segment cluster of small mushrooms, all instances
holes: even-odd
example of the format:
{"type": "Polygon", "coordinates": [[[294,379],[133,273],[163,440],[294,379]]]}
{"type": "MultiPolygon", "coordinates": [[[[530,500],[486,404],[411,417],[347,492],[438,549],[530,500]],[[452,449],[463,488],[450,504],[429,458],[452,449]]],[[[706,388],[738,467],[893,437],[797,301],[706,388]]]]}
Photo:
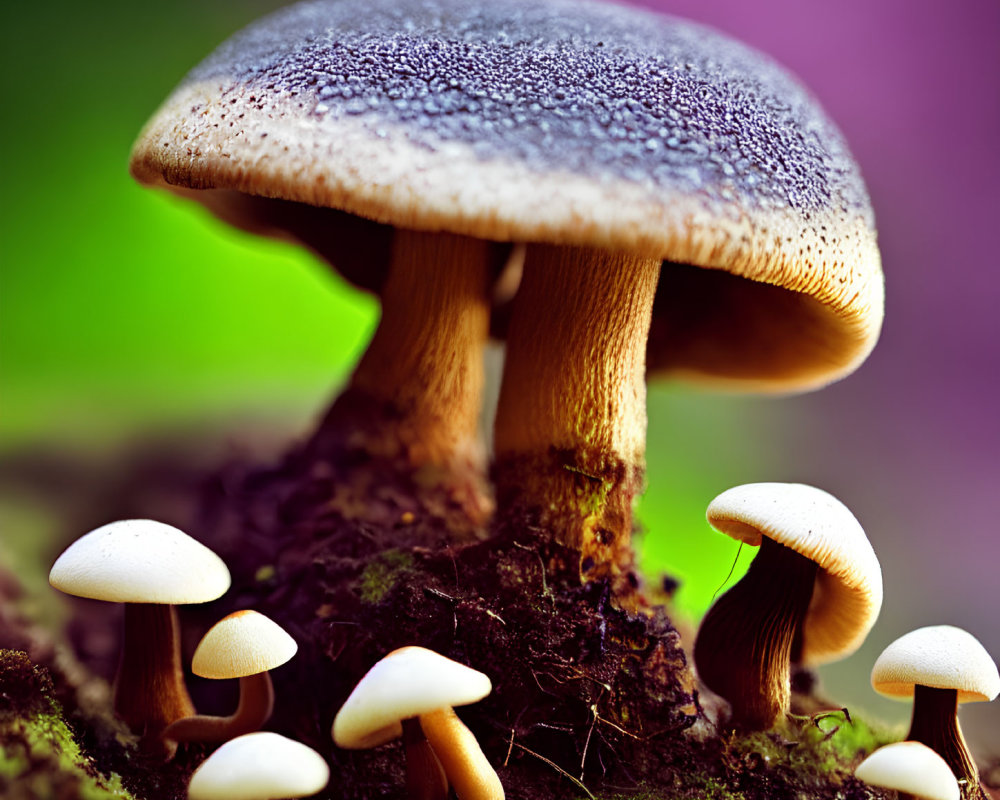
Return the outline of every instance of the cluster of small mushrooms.
{"type": "MultiPolygon", "coordinates": [[[[329,770],[324,758],[306,745],[262,729],[273,712],[274,692],[269,672],[290,660],[299,649],[293,638],[271,619],[253,610],[236,611],[220,620],[201,638],[192,658],[192,672],[208,679],[240,679],[239,707],[228,717],[197,715],[185,685],[176,610],[178,604],[212,602],[230,587],[230,572],[218,556],[178,528],[153,520],[135,519],[109,523],[78,538],[55,561],[48,576],[52,586],[71,595],[125,604],[125,615],[120,664],[114,683],[114,711],[139,737],[144,750],[170,759],[181,742],[223,743],[193,774],[189,785],[189,800],[265,800],[313,795],[328,784],[329,770]]],[[[424,648],[408,646],[389,653],[363,678],[335,718],[332,739],[342,748],[366,749],[402,736],[406,752],[408,797],[446,800],[451,786],[460,800],[503,800],[504,793],[498,777],[453,707],[479,701],[493,689],[487,676],[424,648]]]]}
{"type": "MultiPolygon", "coordinates": [[[[699,678],[706,687],[729,701],[730,725],[747,730],[767,730],[780,727],[790,712],[791,670],[844,658],[857,650],[873,626],[881,608],[883,593],[880,565],[858,520],[839,500],[817,488],[801,484],[761,483],[738,486],[722,493],[709,504],[706,518],[715,529],[759,550],[745,576],[713,605],[700,624],[693,651],[699,678]]],[[[876,692],[898,699],[913,698],[913,715],[906,741],[879,749],[857,767],[856,775],[866,782],[932,800],[956,800],[960,785],[969,787],[967,797],[981,798],[978,769],[962,735],[956,712],[959,702],[992,701],[1000,692],[1000,678],[996,664],[974,636],[958,628],[942,624],[911,631],[888,646],[873,666],[871,681],[876,692]]]]}
{"type": "MultiPolygon", "coordinates": [[[[190,800],[248,800],[305,796],[322,790],[330,775],[320,754],[278,734],[260,731],[272,714],[274,694],[269,672],[294,657],[298,645],[279,625],[252,609],[225,616],[204,635],[193,654],[192,672],[208,678],[241,680],[237,711],[226,718],[196,714],[184,684],[175,605],[214,601],[230,587],[229,570],[215,554],[176,527],[149,520],[126,520],[107,524],[81,537],[61,554],[50,571],[50,584],[68,594],[125,604],[124,635],[114,694],[114,710],[140,737],[145,748],[171,758],[179,742],[224,742],[191,776],[190,800]]],[[[745,576],[714,605],[702,622],[693,649],[700,681],[730,704],[729,726],[750,731],[781,728],[790,712],[791,668],[844,657],[857,649],[875,623],[883,598],[879,563],[857,519],[840,501],[820,489],[802,484],[758,483],[731,488],[710,502],[707,518],[715,528],[760,550],[745,576]]],[[[361,679],[334,719],[331,734],[338,747],[363,750],[403,738],[408,798],[447,800],[451,789],[460,800],[503,800],[504,790],[497,773],[453,708],[482,700],[493,689],[488,676],[425,648],[409,645],[388,653],[361,679]]],[[[871,681],[876,691],[891,697],[914,698],[912,722],[906,741],[877,750],[856,768],[863,781],[931,800],[956,800],[961,784],[976,798],[980,777],[957,720],[958,703],[994,699],[1000,691],[998,667],[975,637],[959,628],[943,625],[918,629],[893,642],[875,662],[871,681]]]]}
{"type": "MultiPolygon", "coordinates": [[[[475,525],[494,519],[565,547],[580,581],[607,581],[622,608],[635,608],[631,538],[633,501],[644,484],[645,378],[658,372],[751,391],[786,392],[818,388],[856,369],[876,343],[883,314],[883,281],[870,200],[842,136],[800,84],[764,56],[700,26],[633,8],[572,0],[318,0],[285,8],[232,37],[188,75],[141,132],[130,165],[136,179],[195,200],[243,230],[301,242],[381,301],[382,319],[346,390],[311,442],[318,460],[332,431],[360,420],[343,409],[363,409],[376,424],[349,431],[355,445],[445,477],[475,525]],[[490,334],[505,340],[505,359],[493,434],[490,479],[477,423],[483,401],[483,350],[490,334]]],[[[729,702],[733,726],[756,731],[781,725],[789,709],[791,669],[850,655],[873,625],[883,599],[880,566],[859,523],[838,500],[802,484],[754,484],[725,491],[708,507],[710,524],[760,551],[746,576],[709,611],[693,648],[702,683],[729,702]]],[[[70,548],[53,567],[52,584],[65,591],[125,602],[126,636],[114,697],[118,713],[149,742],[228,741],[193,775],[191,797],[229,797],[214,782],[212,766],[249,758],[256,776],[300,752],[262,732],[272,699],[264,671],[291,657],[295,646],[254,611],[220,621],[195,653],[195,671],[213,678],[242,677],[238,711],[223,719],[196,715],[184,689],[172,604],[212,600],[228,587],[226,567],[200,546],[148,523],[128,522],[94,532],[70,548]],[[168,565],[177,582],[156,590],[139,564],[168,565]],[[112,567],[111,536],[125,537],[134,562],[112,567]],[[236,651],[251,640],[276,648],[267,654],[236,651]]],[[[417,647],[402,647],[374,666],[336,717],[332,737],[341,748],[369,747],[402,735],[411,797],[500,798],[504,789],[452,706],[474,702],[490,691],[489,678],[417,647]],[[417,675],[418,696],[403,696],[398,674],[417,675]]],[[[958,702],[996,696],[996,669],[966,637],[949,628],[935,641],[917,631],[888,649],[872,676],[878,691],[915,697],[911,744],[879,750],[857,772],[872,784],[905,774],[902,790],[937,797],[903,760],[943,758],[954,782],[977,780],[953,713],[958,702]],[[951,680],[945,658],[961,651],[986,677],[951,680]],[[895,653],[924,656],[929,674],[895,660],[895,653]]],[[[304,774],[325,783],[324,768],[307,753],[304,774]]]]}

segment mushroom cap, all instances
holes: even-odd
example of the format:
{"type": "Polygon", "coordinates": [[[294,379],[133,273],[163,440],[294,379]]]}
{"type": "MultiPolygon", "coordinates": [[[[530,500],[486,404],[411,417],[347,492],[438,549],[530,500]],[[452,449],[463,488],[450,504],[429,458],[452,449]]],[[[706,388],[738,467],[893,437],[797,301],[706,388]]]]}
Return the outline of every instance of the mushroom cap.
{"type": "Polygon", "coordinates": [[[195,651],[192,661],[192,671],[202,677],[217,679],[231,679],[265,672],[284,664],[294,656],[298,648],[297,643],[282,627],[263,614],[252,610],[241,610],[228,615],[214,625],[202,638],[195,651]]]}
{"type": "Polygon", "coordinates": [[[879,748],[859,764],[854,775],[860,780],[872,785],[909,793],[926,800],[959,800],[960,792],[958,783],[951,769],[941,756],[923,743],[912,741],[904,741],[890,744],[879,748]]]}
{"type": "Polygon", "coordinates": [[[962,629],[949,625],[926,626],[912,631],[891,643],[876,660],[871,673],[871,685],[879,693],[892,698],[904,700],[913,697],[916,684],[934,688],[957,690],[959,703],[994,700],[1000,692],[1000,678],[996,664],[980,642],[973,635],[962,629]]]}
{"type": "Polygon", "coordinates": [[[50,570],[49,581],[54,588],[72,595],[112,602],[174,604],[193,604],[215,600],[227,591],[231,582],[230,574],[222,559],[205,546],[177,528],[157,521],[137,519],[112,522],[90,532],[75,541],[57,559],[50,570]]]}
{"type": "Polygon", "coordinates": [[[876,620],[882,604],[883,590],[880,564],[860,524],[847,507],[827,492],[809,485],[788,483],[755,483],[734,487],[717,496],[708,506],[707,519],[715,529],[752,546],[759,546],[763,535],[816,562],[820,566],[802,632],[802,658],[805,663],[815,664],[846,657],[860,646],[876,620]]]}
{"type": "Polygon", "coordinates": [[[268,800],[309,796],[323,789],[329,781],[329,767],[320,754],[303,744],[272,732],[254,732],[237,737],[221,745],[192,773],[187,794],[190,800],[268,800]]]}
{"type": "Polygon", "coordinates": [[[400,736],[402,732],[401,721],[438,709],[477,702],[490,693],[492,684],[486,675],[425,648],[409,646],[391,652],[373,666],[357,685],[336,716],[332,730],[334,741],[338,746],[349,749],[364,749],[374,747],[400,736]]]}
{"type": "MultiPolygon", "coordinates": [[[[257,204],[248,222],[235,192],[341,210],[375,223],[496,240],[574,245],[629,252],[670,262],[660,281],[665,323],[653,320],[649,368],[759,390],[814,388],[852,370],[871,351],[882,323],[883,285],[870,200],[842,136],[800,84],[766,57],[702,26],[633,8],[574,0],[475,0],[320,0],[291,6],[255,23],[223,44],[187,76],[143,130],[132,152],[131,171],[138,180],[196,196],[216,213],[247,228],[268,229],[266,204],[257,204]]],[[[353,233],[345,230],[340,246],[315,247],[334,261],[358,257],[353,233]]],[[[310,233],[292,230],[291,235],[308,242],[310,233]]]]}

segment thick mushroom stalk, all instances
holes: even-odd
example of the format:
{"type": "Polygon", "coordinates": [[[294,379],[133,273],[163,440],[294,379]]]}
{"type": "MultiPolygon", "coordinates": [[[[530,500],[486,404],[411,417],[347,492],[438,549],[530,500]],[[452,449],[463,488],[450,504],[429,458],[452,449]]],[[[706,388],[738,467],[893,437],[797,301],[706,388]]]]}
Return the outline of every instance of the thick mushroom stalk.
{"type": "MultiPolygon", "coordinates": [[[[478,421],[484,377],[483,348],[488,335],[490,243],[456,235],[399,230],[394,234],[391,267],[381,293],[382,317],[371,342],[352,376],[349,393],[337,404],[379,414],[377,421],[360,432],[356,443],[374,455],[403,456],[411,466],[438,466],[459,474],[483,469],[484,451],[478,436],[478,421]]],[[[342,430],[331,419],[330,426],[336,434],[342,430]]]]}
{"type": "Polygon", "coordinates": [[[114,707],[117,714],[150,745],[158,740],[162,731],[174,721],[194,714],[195,710],[185,685],[181,660],[180,639],[176,607],[167,603],[124,603],[124,622],[121,655],[114,686],[114,707]]]}
{"type": "Polygon", "coordinates": [[[443,768],[429,741],[425,735],[417,718],[409,718],[401,721],[402,733],[406,763],[406,788],[408,800],[447,800],[449,785],[443,768]]]}
{"type": "Polygon", "coordinates": [[[937,688],[916,684],[914,688],[914,697],[911,724],[907,739],[923,743],[939,754],[948,765],[957,779],[968,781],[969,797],[982,797],[979,791],[979,773],[974,759],[966,743],[958,719],[958,691],[954,689],[937,688]]]}
{"type": "Polygon", "coordinates": [[[810,604],[818,568],[815,562],[764,536],[759,551],[744,578],[718,600],[702,621],[695,644],[694,655],[699,677],[713,691],[728,700],[732,707],[732,724],[752,730],[770,729],[788,712],[790,703],[790,665],[800,659],[802,625],[810,604]]]}
{"type": "Polygon", "coordinates": [[[238,706],[231,716],[196,715],[192,709],[191,714],[170,724],[163,733],[163,739],[177,743],[198,741],[203,742],[223,742],[245,734],[260,730],[271,716],[274,705],[274,694],[273,683],[268,672],[240,677],[240,692],[238,706]]]}
{"type": "Polygon", "coordinates": [[[495,426],[497,501],[503,513],[528,515],[553,534],[557,541],[579,551],[581,577],[592,578],[621,575],[630,565],[633,498],[643,489],[646,422],[645,350],[661,259],[585,248],[532,245],[527,250],[522,281],[514,303],[509,330],[507,355],[495,426]]]}

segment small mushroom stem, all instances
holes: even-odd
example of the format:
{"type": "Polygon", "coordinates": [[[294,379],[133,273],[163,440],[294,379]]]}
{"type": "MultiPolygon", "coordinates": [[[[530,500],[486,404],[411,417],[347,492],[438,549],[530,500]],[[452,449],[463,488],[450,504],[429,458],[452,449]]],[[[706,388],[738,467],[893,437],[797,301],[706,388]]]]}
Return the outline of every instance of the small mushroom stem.
{"type": "Polygon", "coordinates": [[[163,739],[175,742],[223,742],[261,729],[273,713],[274,701],[273,684],[268,671],[240,678],[240,698],[236,711],[229,716],[193,715],[177,720],[167,727],[163,734],[163,739]]]}
{"type": "MultiPolygon", "coordinates": [[[[935,688],[917,684],[914,688],[914,699],[910,731],[906,739],[923,743],[939,754],[949,766],[958,780],[968,780],[969,791],[974,787],[979,788],[979,772],[963,736],[957,715],[958,707],[958,690],[935,688]]],[[[980,797],[973,793],[965,796],[980,797]]]]}
{"type": "Polygon", "coordinates": [[[148,743],[156,742],[165,728],[173,721],[194,714],[194,708],[185,686],[181,658],[179,628],[175,606],[166,604],[126,603],[124,607],[124,629],[121,656],[114,688],[114,707],[117,714],[148,743]]]}
{"type": "Polygon", "coordinates": [[[579,568],[583,579],[622,575],[631,565],[632,502],[643,487],[646,425],[645,350],[661,260],[585,248],[529,245],[520,287],[513,302],[506,359],[495,425],[496,477],[499,510],[510,517],[528,516],[553,534],[557,541],[580,552],[579,568]]]}
{"type": "Polygon", "coordinates": [[[482,463],[484,453],[478,438],[478,419],[484,377],[483,352],[489,325],[489,271],[491,256],[488,242],[457,235],[396,230],[394,237],[391,266],[381,294],[382,318],[351,380],[351,390],[383,406],[390,421],[368,444],[374,453],[401,448],[413,465],[449,465],[457,461],[482,463]]]}
{"type": "Polygon", "coordinates": [[[496,772],[482,751],[474,735],[450,706],[419,716],[421,727],[443,768],[448,781],[454,789],[456,796],[461,800],[472,798],[479,800],[504,800],[505,795],[503,787],[496,772]]]}
{"type": "Polygon", "coordinates": [[[694,657],[699,677],[706,686],[731,703],[733,724],[749,730],[768,730],[788,712],[790,701],[790,664],[801,644],[801,627],[810,603],[818,567],[816,563],[764,536],[759,551],[745,576],[716,602],[702,621],[694,646],[694,657]]]}
{"type": "Polygon", "coordinates": [[[406,787],[408,800],[448,800],[448,781],[442,766],[424,733],[417,718],[409,718],[402,721],[403,739],[406,761],[406,787]]]}

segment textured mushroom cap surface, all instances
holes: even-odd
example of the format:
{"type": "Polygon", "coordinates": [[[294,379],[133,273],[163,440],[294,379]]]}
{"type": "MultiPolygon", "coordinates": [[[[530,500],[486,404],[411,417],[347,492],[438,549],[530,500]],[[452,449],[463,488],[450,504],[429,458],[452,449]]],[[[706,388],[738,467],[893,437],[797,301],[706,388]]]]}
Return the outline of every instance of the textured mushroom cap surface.
{"type": "Polygon", "coordinates": [[[200,603],[215,600],[229,589],[231,578],[225,563],[212,551],[179,529],[161,522],[139,519],[112,522],[86,534],[70,545],[57,559],[50,571],[49,581],[52,586],[68,594],[112,602],[177,604],[200,603]]]}
{"type": "Polygon", "coordinates": [[[393,651],[374,665],[358,684],[336,716],[332,730],[334,740],[338,746],[350,749],[364,749],[376,746],[402,735],[401,721],[441,708],[468,704],[483,699],[493,688],[486,675],[425,648],[410,646],[393,651]]]}
{"type": "Polygon", "coordinates": [[[630,252],[705,269],[668,269],[660,281],[667,314],[667,348],[650,350],[650,368],[764,389],[806,388],[827,382],[857,366],[875,343],[882,319],[883,286],[871,207],[863,182],[840,134],[799,83],[762,55],[701,26],[633,8],[572,0],[536,3],[525,0],[323,0],[295,5],[259,21],[227,41],[187,76],[146,127],[133,150],[131,170],[140,181],[192,193],[223,215],[233,191],[343,210],[380,223],[499,240],[581,245],[630,252]]]}
{"type": "Polygon", "coordinates": [[[254,732],[233,739],[223,744],[196,769],[190,780],[188,794],[189,800],[276,800],[280,798],[304,797],[317,793],[326,786],[329,780],[329,767],[320,754],[303,744],[272,732],[254,732]]]}
{"type": "Polygon", "coordinates": [[[217,679],[237,678],[261,673],[275,668],[285,663],[294,656],[298,648],[297,643],[282,627],[263,614],[252,610],[245,610],[232,613],[215,624],[204,636],[195,650],[192,661],[192,671],[202,677],[217,679]]]}
{"type": "Polygon", "coordinates": [[[920,742],[904,741],[882,746],[859,764],[855,771],[855,776],[868,784],[909,793],[926,800],[959,800],[960,794],[958,783],[948,764],[934,750],[920,742]]]}
{"type": "Polygon", "coordinates": [[[881,694],[903,700],[913,697],[915,684],[935,688],[957,690],[959,702],[992,701],[1000,692],[1000,676],[995,662],[976,637],[962,629],[947,625],[921,627],[904,635],[890,644],[877,659],[872,669],[871,680],[873,688],[881,694]]]}
{"type": "Polygon", "coordinates": [[[804,662],[814,664],[846,657],[860,646],[877,619],[883,599],[882,575],[879,562],[861,525],[847,507],[826,491],[803,484],[779,483],[756,483],[734,487],[717,496],[708,507],[707,520],[719,531],[752,546],[759,546],[763,535],[816,562],[820,566],[802,632],[802,657],[804,662]]]}

